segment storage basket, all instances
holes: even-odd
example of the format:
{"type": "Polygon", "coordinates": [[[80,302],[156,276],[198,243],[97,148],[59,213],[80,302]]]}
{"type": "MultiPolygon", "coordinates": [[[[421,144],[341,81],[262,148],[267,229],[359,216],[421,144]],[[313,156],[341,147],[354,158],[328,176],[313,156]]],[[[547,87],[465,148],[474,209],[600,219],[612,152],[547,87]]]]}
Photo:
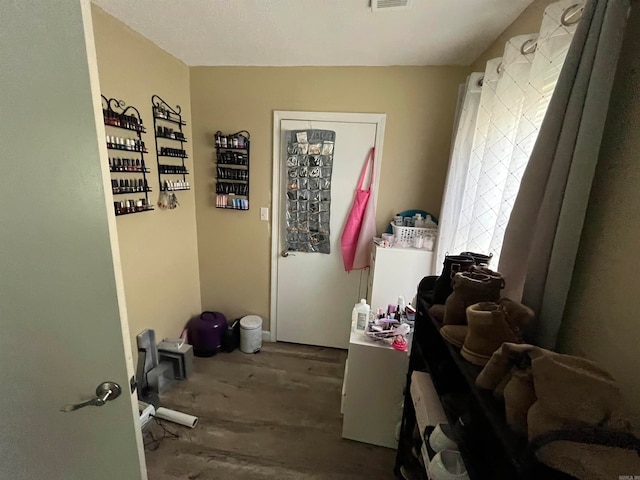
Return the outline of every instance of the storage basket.
{"type": "Polygon", "coordinates": [[[420,237],[421,236],[425,237],[430,235],[437,236],[437,228],[431,227],[414,227],[398,226],[393,223],[391,223],[396,242],[405,242],[411,245],[414,238],[420,237]]]}

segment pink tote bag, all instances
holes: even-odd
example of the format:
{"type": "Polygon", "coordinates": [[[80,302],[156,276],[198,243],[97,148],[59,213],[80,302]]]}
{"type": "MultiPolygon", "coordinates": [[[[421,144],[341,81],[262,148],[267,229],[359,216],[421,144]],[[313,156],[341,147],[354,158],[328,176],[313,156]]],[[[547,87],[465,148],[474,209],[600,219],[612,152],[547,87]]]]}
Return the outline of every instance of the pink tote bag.
{"type": "Polygon", "coordinates": [[[354,268],[365,268],[361,266],[354,266],[361,232],[365,219],[365,215],[371,194],[371,185],[373,181],[374,148],[371,148],[363,166],[357,187],[355,193],[354,200],[345,225],[341,238],[341,243],[344,266],[346,271],[354,270],[354,268]],[[368,188],[366,190],[362,189],[366,173],[370,170],[371,174],[368,188]]]}

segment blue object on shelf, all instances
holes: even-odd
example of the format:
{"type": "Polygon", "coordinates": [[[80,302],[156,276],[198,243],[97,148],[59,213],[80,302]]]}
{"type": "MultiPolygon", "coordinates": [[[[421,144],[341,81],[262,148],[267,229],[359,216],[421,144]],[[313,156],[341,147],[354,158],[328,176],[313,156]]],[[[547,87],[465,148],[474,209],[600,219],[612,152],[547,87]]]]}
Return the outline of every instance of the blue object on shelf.
{"type": "MultiPolygon", "coordinates": [[[[401,212],[397,214],[403,217],[412,217],[417,214],[421,214],[422,218],[426,220],[428,214],[430,215],[433,221],[438,225],[438,220],[436,216],[428,212],[421,210],[417,210],[408,210],[401,212]]],[[[393,233],[393,229],[390,223],[387,228],[386,233],[393,233]]]]}

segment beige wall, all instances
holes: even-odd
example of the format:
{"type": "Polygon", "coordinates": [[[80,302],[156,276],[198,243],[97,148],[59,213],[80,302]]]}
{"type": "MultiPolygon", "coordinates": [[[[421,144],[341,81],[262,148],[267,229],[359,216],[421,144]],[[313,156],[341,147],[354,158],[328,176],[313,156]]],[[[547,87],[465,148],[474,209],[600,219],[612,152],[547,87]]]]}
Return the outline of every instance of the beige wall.
{"type": "Polygon", "coordinates": [[[558,0],[535,0],[523,12],[496,40],[472,65],[473,71],[484,71],[486,62],[491,59],[502,56],[504,51],[505,45],[509,39],[515,36],[534,33],[539,33],[545,8],[550,4],[558,0]]]}
{"type": "Polygon", "coordinates": [[[640,385],[636,369],[640,362],[638,343],[640,328],[638,301],[640,294],[638,242],[640,235],[640,166],[637,153],[640,149],[640,86],[637,73],[640,69],[640,9],[635,9],[632,13],[614,85],[607,123],[574,275],[565,322],[561,337],[561,347],[570,353],[587,356],[599,362],[615,376],[621,385],[624,396],[638,418],[640,414],[640,385]]]}
{"type": "Polygon", "coordinates": [[[198,234],[203,309],[217,309],[232,317],[248,313],[258,314],[267,321],[263,328],[268,331],[270,292],[270,225],[259,220],[259,206],[271,207],[273,110],[284,110],[386,113],[387,118],[377,216],[378,229],[382,229],[395,212],[412,208],[420,208],[439,213],[449,155],[452,129],[458,86],[468,74],[468,68],[450,67],[199,67],[191,69],[191,85],[198,234]],[[244,212],[215,209],[213,133],[218,130],[230,134],[243,128],[251,132],[251,210],[244,212]]]}
{"type": "MultiPolygon", "coordinates": [[[[130,329],[135,352],[135,335],[145,328],[155,328],[157,338],[178,336],[187,319],[201,311],[196,234],[194,191],[178,192],[180,207],[171,211],[156,211],[117,217],[117,225],[130,329]]],[[[168,102],[181,105],[187,123],[185,134],[191,140],[189,70],[187,66],[94,5],[92,10],[101,89],[104,96],[118,98],[138,108],[149,132],[142,135],[149,152],[145,159],[152,172],[146,176],[153,191],[148,195],[152,204],[156,204],[159,190],[157,173],[151,104],[151,94],[158,94],[168,102]]],[[[191,158],[191,142],[186,147],[191,158]]],[[[192,170],[189,158],[187,167],[192,170]]],[[[130,176],[121,174],[125,179],[130,176]]]]}

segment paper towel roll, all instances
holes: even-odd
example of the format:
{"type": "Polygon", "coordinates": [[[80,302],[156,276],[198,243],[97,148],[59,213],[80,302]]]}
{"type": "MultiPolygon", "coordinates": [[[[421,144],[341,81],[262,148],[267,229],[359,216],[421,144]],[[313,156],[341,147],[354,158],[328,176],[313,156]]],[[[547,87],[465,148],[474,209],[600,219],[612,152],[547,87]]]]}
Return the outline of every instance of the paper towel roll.
{"type": "Polygon", "coordinates": [[[155,414],[155,417],[188,427],[193,428],[197,425],[198,421],[197,417],[173,410],[162,407],[158,407],[155,414]]]}

